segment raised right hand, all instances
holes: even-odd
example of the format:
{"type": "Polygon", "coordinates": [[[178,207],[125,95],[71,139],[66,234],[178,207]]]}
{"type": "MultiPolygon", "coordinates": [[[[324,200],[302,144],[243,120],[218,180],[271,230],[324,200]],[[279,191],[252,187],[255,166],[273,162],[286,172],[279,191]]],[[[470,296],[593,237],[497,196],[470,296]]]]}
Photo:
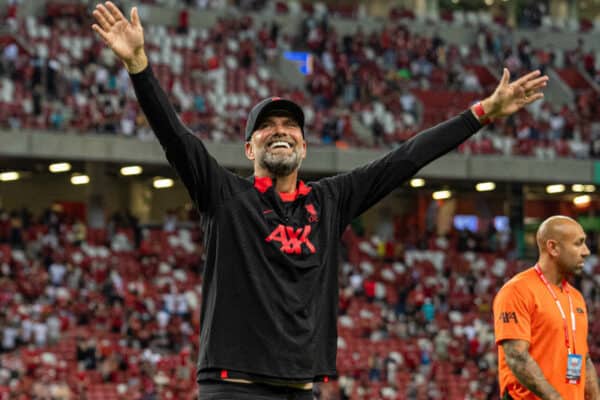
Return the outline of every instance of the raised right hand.
{"type": "Polygon", "coordinates": [[[98,24],[93,24],[92,28],[114,52],[117,57],[121,59],[130,73],[136,73],[142,71],[147,66],[148,62],[144,50],[144,37],[143,30],[136,7],[131,8],[131,22],[127,20],[118,8],[111,1],[107,1],[103,4],[98,4],[92,13],[98,24]]]}

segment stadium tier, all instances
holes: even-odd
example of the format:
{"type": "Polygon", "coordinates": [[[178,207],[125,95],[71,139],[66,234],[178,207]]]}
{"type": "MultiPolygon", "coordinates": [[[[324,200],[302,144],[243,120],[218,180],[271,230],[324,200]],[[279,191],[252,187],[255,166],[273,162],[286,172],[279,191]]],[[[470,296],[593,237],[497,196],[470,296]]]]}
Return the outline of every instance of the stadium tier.
{"type": "MultiPolygon", "coordinates": [[[[174,214],[166,215],[163,226],[142,229],[134,218],[115,215],[104,230],[91,229],[63,212],[50,210],[36,217],[24,210],[0,217],[1,356],[0,373],[0,395],[4,398],[56,393],[53,398],[77,398],[83,394],[92,399],[136,399],[151,395],[161,399],[196,399],[194,360],[198,350],[199,298],[202,282],[202,233],[196,228],[178,228],[174,214]]],[[[348,229],[344,236],[345,257],[339,269],[338,382],[321,384],[322,398],[377,399],[495,398],[496,392],[496,354],[490,308],[493,296],[507,278],[526,266],[511,254],[514,250],[505,234],[495,231],[454,230],[448,236],[419,236],[416,229],[405,229],[410,220],[399,220],[382,223],[371,236],[360,235],[361,228],[348,229]]],[[[598,316],[598,289],[592,279],[580,281],[591,315],[598,316]]],[[[591,318],[590,330],[590,354],[594,358],[600,357],[599,318],[591,318]]],[[[597,274],[600,264],[596,255],[590,259],[585,270],[591,275],[597,274]]]]}
{"type": "MultiPolygon", "coordinates": [[[[377,26],[343,33],[344,28],[324,10],[317,8],[310,14],[302,13],[296,27],[282,27],[275,17],[270,21],[253,14],[218,14],[214,24],[200,28],[190,25],[188,17],[174,25],[150,25],[146,31],[149,56],[160,81],[169,91],[181,117],[200,137],[215,141],[237,141],[248,110],[259,99],[273,93],[294,99],[305,107],[311,144],[347,146],[391,146],[465,108],[494,86],[500,72],[498,65],[507,65],[515,77],[527,69],[539,68],[552,74],[552,94],[548,100],[488,129],[482,143],[470,143],[460,150],[477,154],[504,154],[586,158],[595,155],[600,130],[597,123],[597,94],[595,52],[580,40],[576,48],[558,48],[536,47],[528,37],[517,38],[505,27],[493,24],[470,30],[476,35],[466,44],[447,39],[443,23],[431,36],[414,27],[415,21],[389,17],[377,26]],[[290,50],[309,53],[310,72],[305,78],[281,71],[295,64],[282,62],[285,52],[290,50]]],[[[19,15],[3,34],[1,109],[0,122],[5,129],[40,129],[63,132],[115,134],[149,139],[151,135],[132,94],[127,73],[89,30],[89,10],[82,5],[64,13],[53,12],[61,3],[49,2],[42,15],[19,15]]]]}

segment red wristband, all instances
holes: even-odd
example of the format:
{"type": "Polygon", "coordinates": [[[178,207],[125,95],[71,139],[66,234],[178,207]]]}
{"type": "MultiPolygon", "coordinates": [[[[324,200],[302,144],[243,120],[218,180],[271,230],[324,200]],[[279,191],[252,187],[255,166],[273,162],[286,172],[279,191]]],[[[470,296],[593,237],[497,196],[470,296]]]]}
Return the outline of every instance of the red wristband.
{"type": "Polygon", "coordinates": [[[473,105],[473,110],[479,119],[482,124],[485,125],[489,124],[491,121],[489,118],[485,117],[486,114],[481,102],[478,102],[473,105]]]}

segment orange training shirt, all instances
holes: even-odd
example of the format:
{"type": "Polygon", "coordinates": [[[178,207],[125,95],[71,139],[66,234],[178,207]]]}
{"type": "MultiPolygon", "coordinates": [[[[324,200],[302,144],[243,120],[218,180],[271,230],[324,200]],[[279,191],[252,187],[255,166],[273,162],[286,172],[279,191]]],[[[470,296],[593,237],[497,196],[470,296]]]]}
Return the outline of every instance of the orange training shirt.
{"type": "MultiPolygon", "coordinates": [[[[585,357],[588,352],[587,341],[588,328],[587,311],[583,296],[573,286],[568,285],[576,321],[575,344],[576,353],[583,357],[582,375],[579,384],[566,384],[567,350],[565,339],[563,318],[550,292],[532,267],[516,275],[503,286],[495,298],[493,306],[495,338],[498,349],[499,379],[501,395],[507,390],[513,399],[539,399],[532,393],[520,384],[507,365],[501,342],[507,339],[527,340],[530,344],[529,353],[539,366],[547,380],[566,400],[583,400],[585,384],[585,357]]],[[[567,317],[570,346],[573,352],[573,334],[571,326],[568,295],[558,286],[551,284],[554,291],[567,317]]]]}

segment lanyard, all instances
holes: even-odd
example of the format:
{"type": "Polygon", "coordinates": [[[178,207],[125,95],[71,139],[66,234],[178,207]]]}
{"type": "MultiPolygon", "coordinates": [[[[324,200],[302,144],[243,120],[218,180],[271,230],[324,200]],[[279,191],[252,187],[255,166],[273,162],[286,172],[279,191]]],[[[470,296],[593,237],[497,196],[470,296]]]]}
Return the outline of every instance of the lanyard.
{"type": "MultiPolygon", "coordinates": [[[[572,354],[571,351],[569,338],[568,325],[564,311],[561,304],[558,299],[553,289],[548,281],[543,274],[538,264],[536,264],[534,268],[537,274],[546,286],[552,296],[554,301],[558,308],[562,318],[563,322],[564,331],[565,339],[565,344],[568,350],[568,354],[572,354]]],[[[570,313],[573,338],[573,353],[577,354],[576,353],[575,346],[575,335],[576,329],[575,316],[573,311],[573,307],[572,300],[570,295],[568,285],[564,279],[561,286],[567,295],[569,302],[570,313]]]]}

